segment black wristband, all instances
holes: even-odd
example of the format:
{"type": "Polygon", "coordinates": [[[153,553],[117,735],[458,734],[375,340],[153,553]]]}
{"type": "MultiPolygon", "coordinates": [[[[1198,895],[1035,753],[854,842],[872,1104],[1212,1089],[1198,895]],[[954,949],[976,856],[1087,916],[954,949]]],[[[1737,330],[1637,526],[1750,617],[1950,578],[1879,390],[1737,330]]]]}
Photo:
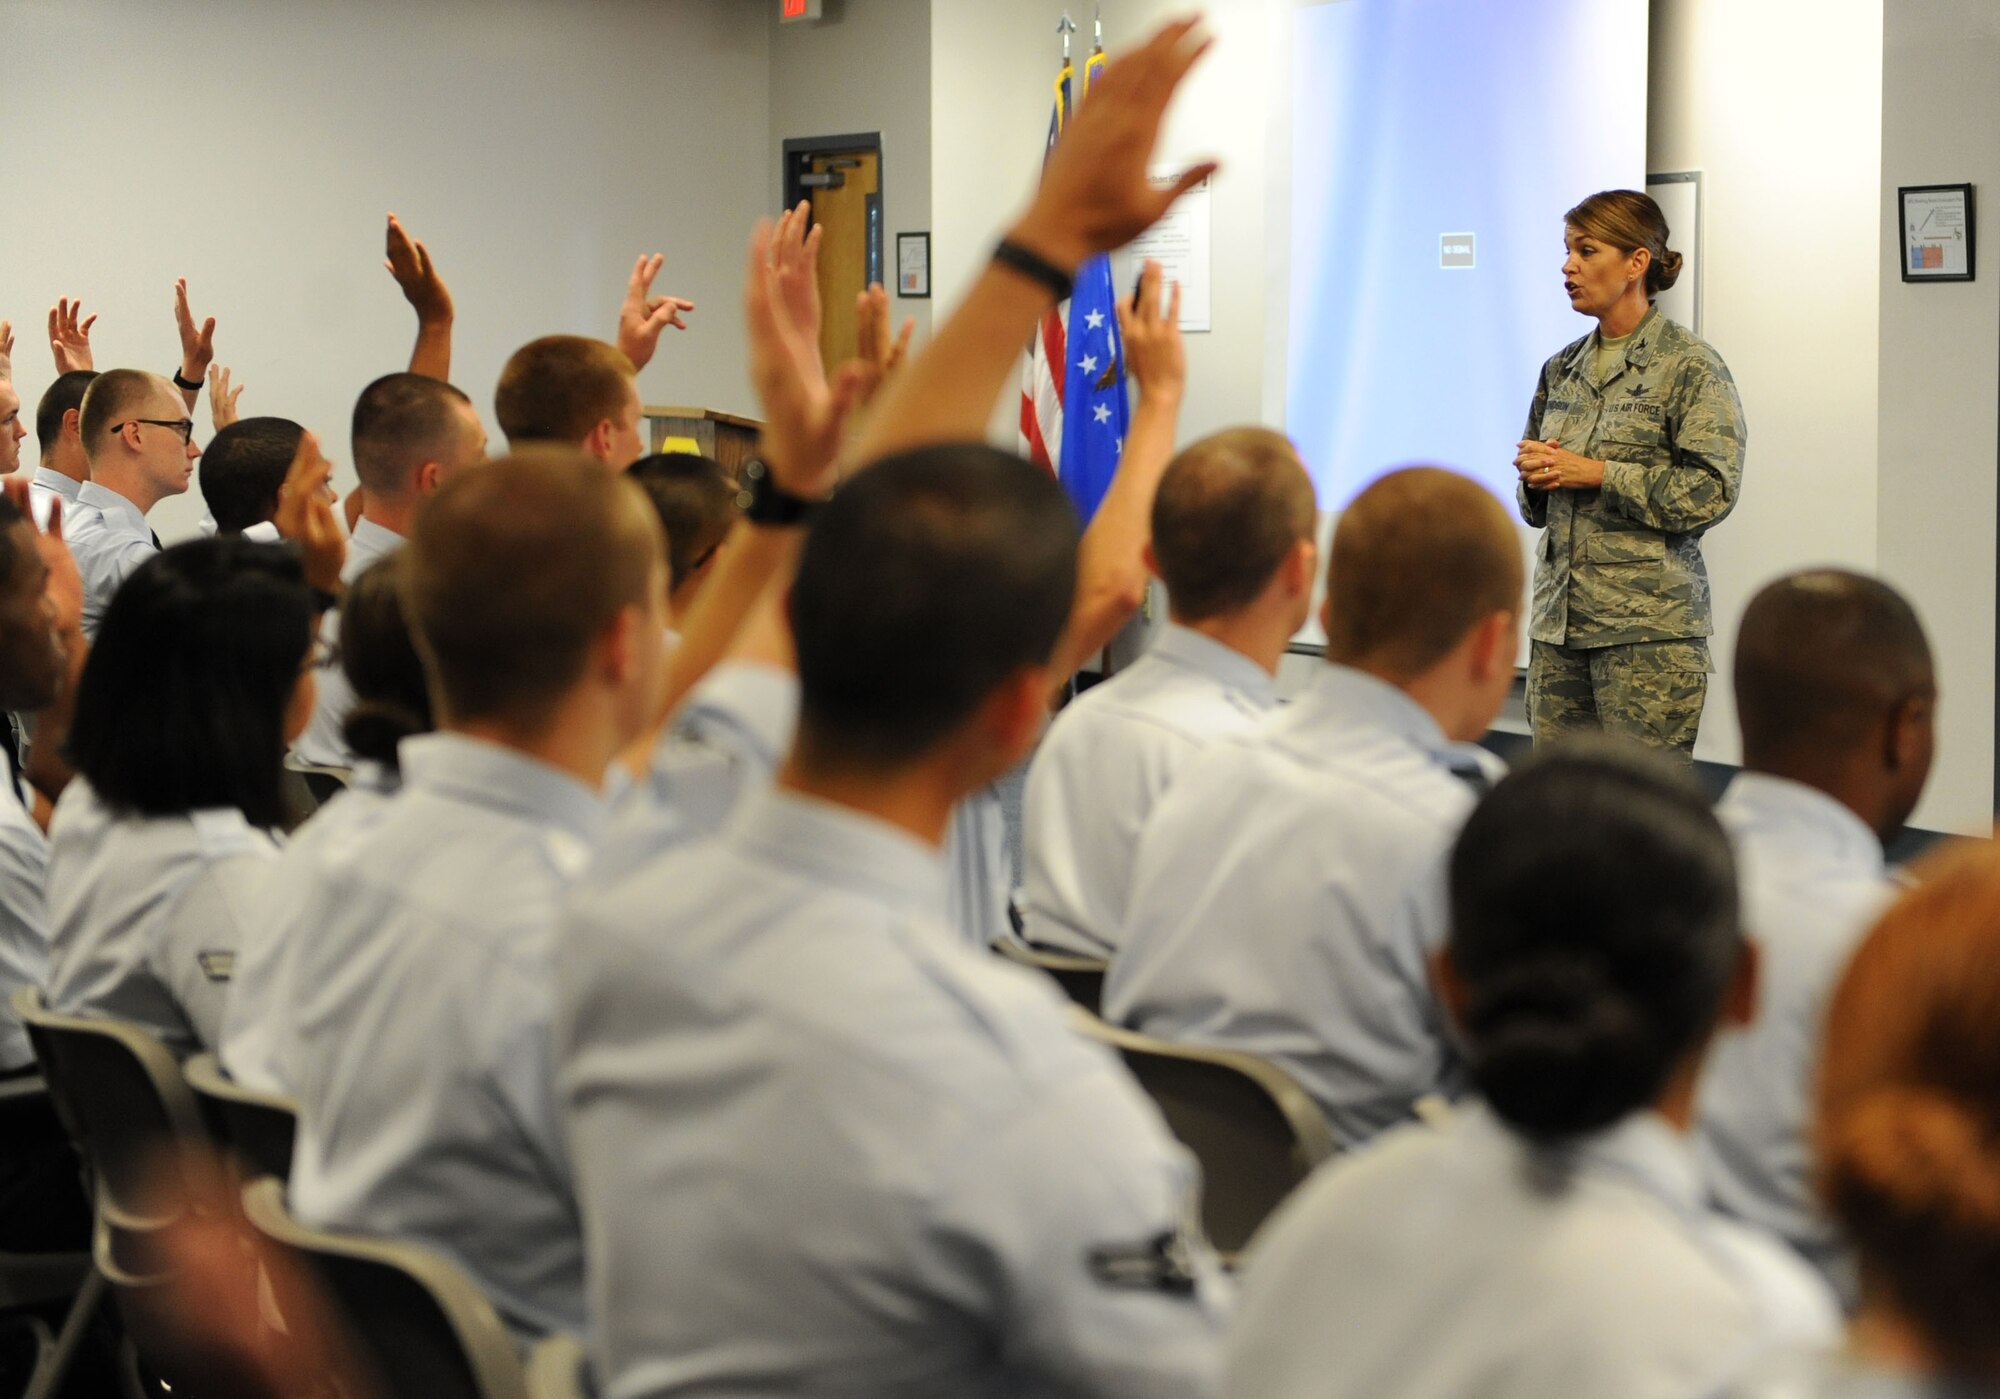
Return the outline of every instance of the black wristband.
{"type": "Polygon", "coordinates": [[[1073,277],[1030,249],[1012,241],[1003,239],[993,250],[992,260],[1019,272],[1042,285],[1051,292],[1057,302],[1069,299],[1073,291],[1073,277]]]}
{"type": "Polygon", "coordinates": [[[172,381],[175,386],[185,391],[198,392],[203,386],[203,382],[198,379],[192,382],[184,379],[177,367],[172,376],[172,381]]]}
{"type": "Polygon", "coordinates": [[[308,590],[314,612],[320,615],[335,609],[340,605],[339,595],[308,585],[308,590]]]}
{"type": "Polygon", "coordinates": [[[792,494],[779,487],[771,476],[768,467],[760,460],[752,459],[744,464],[741,474],[743,484],[737,496],[737,504],[745,520],[756,525],[782,527],[803,524],[816,512],[821,502],[792,494]]]}

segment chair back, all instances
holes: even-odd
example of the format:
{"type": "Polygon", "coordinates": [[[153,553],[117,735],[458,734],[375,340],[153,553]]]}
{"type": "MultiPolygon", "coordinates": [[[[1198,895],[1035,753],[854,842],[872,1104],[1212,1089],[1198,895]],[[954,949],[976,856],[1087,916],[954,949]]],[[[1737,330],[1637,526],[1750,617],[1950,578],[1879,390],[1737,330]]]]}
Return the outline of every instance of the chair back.
{"type": "Polygon", "coordinates": [[[194,1055],[182,1067],[184,1076],[197,1101],[210,1134],[237,1154],[249,1169],[250,1177],[266,1175],[288,1180],[297,1127],[297,1104],[282,1095],[259,1093],[236,1084],[222,1068],[214,1053],[194,1055]]]}
{"type": "Polygon", "coordinates": [[[1323,1115],[1297,1082],[1272,1062],[1247,1052],[1164,1041],[1079,1015],[1082,1032],[1117,1050],[1138,1082],[1159,1107],[1171,1131],[1195,1156],[1203,1169],[1203,1219],[1210,1240],[1226,1258],[1238,1253],[1278,1204],[1337,1148],[1323,1115]]]}
{"type": "Polygon", "coordinates": [[[120,1231],[146,1232],[171,1223],[180,1215],[172,1191],[148,1173],[172,1162],[169,1146],[210,1144],[199,1110],[172,1053],[153,1034],[135,1025],[108,1018],[61,1015],[47,1010],[39,988],[25,986],[15,993],[13,1008],[27,1029],[60,1121],[88,1167],[100,1226],[120,1231]]]}
{"type": "Polygon", "coordinates": [[[1020,965],[1037,969],[1053,979],[1073,1003],[1095,1016],[1100,1015],[1103,990],[1108,961],[1059,952],[1030,945],[1002,936],[992,945],[997,954],[1020,965]]]}
{"type": "Polygon", "coordinates": [[[557,1333],[540,1342],[530,1354],[527,1369],[527,1383],[531,1399],[586,1399],[591,1394],[586,1353],[578,1338],[568,1333],[557,1333]]]}
{"type": "Polygon", "coordinates": [[[390,1399],[529,1399],[520,1355],[490,1302],[456,1266],[425,1247],[405,1242],[332,1233],[303,1225],[288,1212],[281,1182],[267,1176],[244,1187],[244,1213],[253,1227],[270,1242],[296,1255],[325,1288],[390,1399]]]}

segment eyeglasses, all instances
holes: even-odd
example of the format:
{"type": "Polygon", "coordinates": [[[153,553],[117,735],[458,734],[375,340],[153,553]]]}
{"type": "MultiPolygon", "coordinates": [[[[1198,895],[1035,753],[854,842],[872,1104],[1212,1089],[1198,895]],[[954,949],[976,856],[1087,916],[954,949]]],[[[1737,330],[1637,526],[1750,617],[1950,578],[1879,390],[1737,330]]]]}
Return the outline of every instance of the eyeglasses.
{"type": "Polygon", "coordinates": [[[161,420],[139,419],[126,420],[114,426],[112,430],[114,434],[122,430],[124,426],[136,424],[166,426],[176,430],[184,444],[190,442],[195,424],[191,417],[174,420],[161,420]]]}

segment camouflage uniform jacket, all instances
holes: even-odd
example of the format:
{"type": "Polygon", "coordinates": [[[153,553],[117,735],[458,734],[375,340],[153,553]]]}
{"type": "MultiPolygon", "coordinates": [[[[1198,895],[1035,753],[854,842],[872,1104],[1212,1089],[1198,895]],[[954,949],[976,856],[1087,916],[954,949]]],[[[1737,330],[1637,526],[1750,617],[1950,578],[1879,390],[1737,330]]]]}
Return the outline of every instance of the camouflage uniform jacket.
{"type": "Polygon", "coordinates": [[[1577,340],[1544,363],[1524,435],[1606,462],[1602,487],[1585,490],[1517,490],[1525,521],[1545,529],[1537,551],[1530,635],[1534,640],[1582,648],[1709,636],[1713,632],[1710,586],[1700,549],[1700,535],[1728,515],[1737,500],[1746,441],[1743,409],[1728,369],[1712,347],[1653,308],[1627,341],[1625,359],[1598,383],[1592,334],[1577,340]]]}

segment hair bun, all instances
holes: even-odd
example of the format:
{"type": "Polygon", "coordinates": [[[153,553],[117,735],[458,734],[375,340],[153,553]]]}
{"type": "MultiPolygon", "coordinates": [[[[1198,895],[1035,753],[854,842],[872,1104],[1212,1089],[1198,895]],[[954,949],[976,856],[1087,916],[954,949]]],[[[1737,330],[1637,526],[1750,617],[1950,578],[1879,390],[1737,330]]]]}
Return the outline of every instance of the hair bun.
{"type": "Polygon", "coordinates": [[[1668,249],[1653,261],[1648,271],[1647,280],[1651,289],[1656,292],[1668,290],[1676,283],[1683,266],[1684,258],[1680,252],[1668,249]]]}
{"type": "Polygon", "coordinates": [[[431,726],[420,716],[403,706],[387,701],[363,698],[357,701],[344,720],[343,736],[357,757],[392,767],[397,765],[397,748],[403,739],[428,732],[431,726]]]}
{"type": "Polygon", "coordinates": [[[1635,1103],[1656,1096],[1660,1052],[1646,1018],[1593,961],[1572,953],[1551,953],[1523,962],[1482,987],[1467,1010],[1466,1026],[1473,1049],[1471,1071],[1480,1093],[1503,1120],[1532,1137],[1561,1137],[1610,1126],[1635,1103]]]}

